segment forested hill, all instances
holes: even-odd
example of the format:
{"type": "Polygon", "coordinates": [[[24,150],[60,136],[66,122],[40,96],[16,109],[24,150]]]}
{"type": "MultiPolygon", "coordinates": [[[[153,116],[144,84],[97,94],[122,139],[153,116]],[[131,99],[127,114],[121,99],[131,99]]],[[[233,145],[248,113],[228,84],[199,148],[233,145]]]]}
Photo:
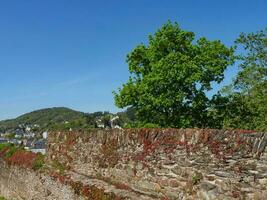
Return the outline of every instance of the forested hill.
{"type": "Polygon", "coordinates": [[[36,124],[43,128],[51,126],[53,124],[58,124],[66,122],[71,122],[77,120],[85,120],[86,116],[86,114],[81,112],[75,111],[71,109],[63,107],[57,107],[53,108],[50,108],[38,110],[22,115],[14,119],[0,121],[0,130],[4,130],[16,128],[20,125],[23,124],[29,124],[33,125],[36,124]]]}
{"type": "Polygon", "coordinates": [[[120,112],[115,114],[108,112],[102,112],[86,113],[73,110],[68,108],[62,107],[56,107],[52,108],[48,108],[34,111],[20,116],[14,119],[5,120],[0,122],[0,132],[4,132],[9,130],[13,130],[19,128],[23,125],[24,129],[26,125],[30,125],[33,128],[41,131],[46,130],[60,130],[79,129],[89,129],[98,127],[98,123],[102,124],[105,126],[109,126],[110,119],[115,116],[119,116],[119,119],[116,120],[116,124],[123,127],[132,123],[134,119],[134,115],[133,110],[129,108],[124,112],[120,112]]]}

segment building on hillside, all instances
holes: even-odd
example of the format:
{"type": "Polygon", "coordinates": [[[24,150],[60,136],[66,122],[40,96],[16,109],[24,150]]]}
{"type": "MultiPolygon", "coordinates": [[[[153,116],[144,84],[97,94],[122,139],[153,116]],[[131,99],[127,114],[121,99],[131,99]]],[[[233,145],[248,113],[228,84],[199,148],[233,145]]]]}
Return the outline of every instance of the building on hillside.
{"type": "Polygon", "coordinates": [[[42,135],[43,139],[47,139],[48,135],[48,132],[46,131],[42,133],[42,135]]]}
{"type": "Polygon", "coordinates": [[[16,145],[21,145],[22,144],[22,140],[15,138],[14,139],[10,139],[9,143],[16,145]]]}
{"type": "Polygon", "coordinates": [[[27,150],[28,150],[34,146],[34,144],[35,140],[32,138],[28,138],[30,139],[24,140],[24,146],[26,147],[23,147],[27,150]]]}
{"type": "Polygon", "coordinates": [[[105,128],[105,126],[101,119],[100,118],[96,120],[97,129],[98,128],[105,128]]]}
{"type": "Polygon", "coordinates": [[[33,143],[33,146],[28,150],[35,153],[39,153],[44,154],[46,153],[46,140],[42,139],[40,139],[33,143]]]}
{"type": "Polygon", "coordinates": [[[10,141],[5,138],[0,138],[0,144],[7,143],[10,141]]]}

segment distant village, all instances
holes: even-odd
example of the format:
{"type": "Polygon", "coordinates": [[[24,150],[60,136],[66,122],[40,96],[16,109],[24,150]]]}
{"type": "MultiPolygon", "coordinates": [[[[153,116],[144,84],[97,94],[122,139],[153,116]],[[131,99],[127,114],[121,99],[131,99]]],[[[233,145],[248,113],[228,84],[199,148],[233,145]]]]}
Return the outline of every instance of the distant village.
{"type": "MultiPolygon", "coordinates": [[[[0,133],[0,144],[7,143],[13,144],[17,146],[23,147],[24,149],[32,152],[37,153],[45,154],[46,152],[46,148],[48,133],[48,131],[40,131],[40,126],[37,124],[21,124],[15,129],[7,130],[4,132],[0,133]]],[[[107,122],[106,122],[100,117],[96,119],[96,128],[107,129],[115,129],[113,128],[121,129],[117,122],[119,118],[118,116],[114,116],[107,122]]],[[[70,122],[66,121],[63,123],[67,124],[70,122]]],[[[73,131],[71,127],[69,131],[73,131]]]]}
{"type": "Polygon", "coordinates": [[[39,125],[36,124],[32,125],[26,124],[28,125],[18,125],[20,126],[13,130],[8,130],[3,133],[0,133],[0,144],[3,143],[10,143],[15,145],[24,147],[25,149],[36,153],[40,153],[45,154],[48,132],[44,131],[44,132],[35,131],[39,129],[39,125]]]}

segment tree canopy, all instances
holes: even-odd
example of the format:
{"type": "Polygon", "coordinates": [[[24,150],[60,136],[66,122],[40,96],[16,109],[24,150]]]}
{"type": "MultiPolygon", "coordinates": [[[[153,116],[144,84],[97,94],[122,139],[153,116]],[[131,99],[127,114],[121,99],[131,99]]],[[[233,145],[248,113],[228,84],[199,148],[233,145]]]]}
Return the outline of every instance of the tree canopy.
{"type": "MultiPolygon", "coordinates": [[[[236,41],[236,43],[239,48],[241,53],[236,57],[239,61],[239,71],[232,84],[233,85],[228,86],[225,93],[226,95],[220,97],[222,103],[222,98],[224,98],[224,109],[220,109],[219,113],[224,116],[223,120],[223,127],[228,128],[228,127],[235,128],[253,129],[262,130],[267,130],[267,59],[267,27],[266,29],[253,33],[246,34],[242,33],[236,41]]],[[[217,103],[217,108],[221,104],[217,103]]]]}
{"type": "Polygon", "coordinates": [[[209,122],[208,117],[208,109],[210,102],[209,98],[206,96],[206,92],[212,89],[212,82],[220,83],[224,78],[224,70],[234,62],[234,50],[232,47],[228,48],[218,40],[211,41],[203,37],[196,39],[193,32],[182,30],[177,23],[172,23],[169,21],[160,28],[155,34],[148,37],[148,44],[140,44],[127,55],[127,62],[129,66],[130,76],[128,81],[119,88],[117,92],[114,92],[115,102],[118,107],[122,108],[130,106],[136,110],[137,117],[143,124],[148,123],[156,124],[162,127],[203,127],[208,126],[209,122]]]}

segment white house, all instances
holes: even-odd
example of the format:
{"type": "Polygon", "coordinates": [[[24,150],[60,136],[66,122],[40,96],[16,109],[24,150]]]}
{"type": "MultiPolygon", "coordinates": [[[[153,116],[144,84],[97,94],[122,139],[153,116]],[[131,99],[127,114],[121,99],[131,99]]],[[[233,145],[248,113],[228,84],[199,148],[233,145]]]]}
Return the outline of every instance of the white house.
{"type": "Polygon", "coordinates": [[[48,135],[48,132],[46,130],[45,133],[44,131],[42,135],[44,139],[47,139],[48,135]]]}

